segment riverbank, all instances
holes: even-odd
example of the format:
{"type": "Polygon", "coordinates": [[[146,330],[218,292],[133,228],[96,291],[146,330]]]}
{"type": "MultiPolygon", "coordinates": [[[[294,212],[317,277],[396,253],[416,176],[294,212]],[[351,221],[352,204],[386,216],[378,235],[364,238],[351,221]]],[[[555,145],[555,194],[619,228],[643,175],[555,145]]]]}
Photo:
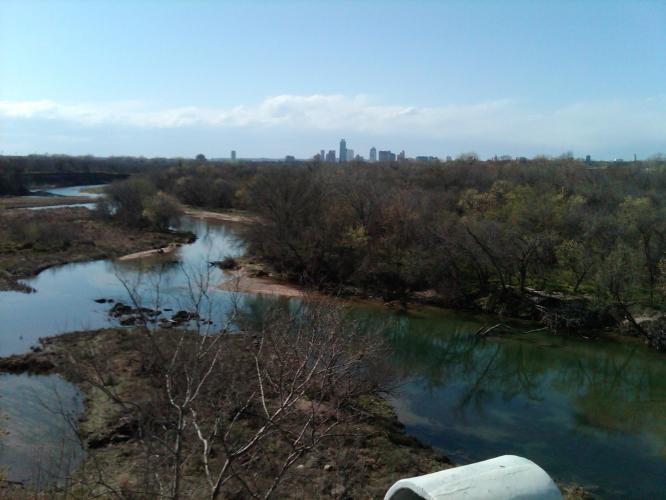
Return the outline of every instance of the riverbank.
{"type": "MultiPolygon", "coordinates": [[[[139,481],[143,451],[127,405],[118,402],[130,400],[137,404],[149,401],[153,390],[149,376],[142,365],[140,353],[147,348],[148,341],[144,331],[118,328],[70,333],[45,339],[30,353],[0,359],[0,372],[19,373],[57,373],[78,386],[85,398],[85,409],[79,420],[79,431],[86,448],[86,458],[73,475],[72,482],[78,493],[98,493],[104,489],[97,475],[101,472],[105,484],[119,488],[139,481]],[[90,360],[91,352],[104,353],[105,366],[93,368],[86,360],[90,360]],[[107,386],[103,392],[94,382],[102,372],[107,386]],[[111,401],[110,393],[117,402],[111,401]]],[[[381,398],[365,396],[356,401],[357,407],[354,412],[340,418],[341,426],[336,433],[347,438],[332,439],[306,455],[291,467],[288,479],[293,498],[380,498],[397,479],[444,469],[453,466],[450,462],[433,450],[407,435],[387,402],[381,398]]],[[[241,351],[249,339],[238,335],[229,337],[227,348],[241,351]]],[[[196,490],[196,484],[203,486],[205,478],[191,470],[188,474],[188,484],[196,490]]],[[[173,334],[159,331],[153,334],[159,336],[173,334]]]]}
{"type": "MultiPolygon", "coordinates": [[[[463,301],[452,301],[434,289],[406,291],[399,299],[387,300],[377,289],[374,293],[350,285],[338,284],[333,288],[309,286],[293,282],[293,276],[275,272],[260,256],[246,255],[238,259],[238,268],[231,270],[229,279],[220,284],[220,289],[240,292],[279,295],[288,297],[321,296],[376,302],[396,310],[406,311],[410,308],[425,306],[476,312],[497,316],[500,323],[504,321],[523,320],[538,323],[555,334],[579,336],[588,339],[601,336],[613,338],[621,337],[630,342],[640,341],[655,351],[666,351],[666,311],[662,305],[661,310],[635,304],[600,304],[591,296],[530,288],[507,285],[468,297],[463,301]]],[[[190,209],[190,214],[199,213],[199,218],[255,225],[260,220],[257,216],[238,211],[230,212],[209,212],[190,209]]]]}
{"type": "Polygon", "coordinates": [[[219,289],[232,292],[271,295],[276,295],[286,297],[304,297],[315,293],[287,282],[281,282],[276,279],[268,277],[260,277],[253,275],[245,269],[228,272],[228,279],[222,282],[218,287],[219,289]]]}
{"type": "MultiPolygon", "coordinates": [[[[342,293],[327,293],[315,288],[295,283],[275,272],[259,258],[245,255],[232,260],[234,265],[225,269],[225,279],[218,285],[219,289],[232,292],[318,299],[339,300],[349,304],[364,303],[404,312],[430,307],[441,310],[452,310],[484,314],[497,319],[479,332],[480,336],[497,335],[512,331],[510,324],[524,322],[524,331],[538,331],[550,328],[555,334],[575,336],[588,340],[599,338],[628,343],[643,343],[658,351],[666,350],[666,319],[659,311],[645,311],[635,320],[646,329],[647,335],[642,337],[628,322],[614,325],[612,317],[596,318],[586,308],[584,298],[555,293],[551,294],[536,290],[528,290],[522,295],[510,289],[504,298],[491,295],[465,307],[448,304],[433,290],[412,293],[403,301],[386,301],[380,297],[362,293],[347,287],[342,293]],[[565,319],[573,323],[558,331],[565,319]],[[540,316],[545,309],[544,304],[549,308],[547,318],[540,316]],[[553,318],[560,323],[551,322],[553,318]],[[546,326],[537,327],[539,323],[546,326]]],[[[513,329],[514,333],[522,331],[513,329]]]]}
{"type": "Polygon", "coordinates": [[[184,210],[184,214],[191,217],[216,222],[227,222],[247,224],[253,224],[258,221],[258,217],[243,211],[234,211],[230,210],[222,211],[213,211],[200,209],[192,207],[186,207],[184,210]]]}
{"type": "Polygon", "coordinates": [[[91,198],[84,196],[11,196],[7,197],[0,197],[0,209],[14,209],[57,206],[66,205],[74,205],[92,202],[91,198]]]}
{"type": "MultiPolygon", "coordinates": [[[[91,211],[85,208],[54,208],[54,209],[34,211],[28,210],[4,211],[0,213],[0,290],[30,291],[29,287],[20,283],[19,280],[31,277],[48,268],[63,264],[124,256],[136,252],[163,248],[192,241],[193,236],[188,233],[161,233],[130,228],[95,219],[91,211]]],[[[57,201],[62,198],[54,197],[57,201]]]]}
{"type": "Polygon", "coordinates": [[[145,250],[121,256],[116,259],[122,261],[126,261],[139,259],[159,255],[168,255],[173,253],[179,249],[182,245],[180,243],[176,243],[172,242],[166,246],[149,250],[145,250]]]}

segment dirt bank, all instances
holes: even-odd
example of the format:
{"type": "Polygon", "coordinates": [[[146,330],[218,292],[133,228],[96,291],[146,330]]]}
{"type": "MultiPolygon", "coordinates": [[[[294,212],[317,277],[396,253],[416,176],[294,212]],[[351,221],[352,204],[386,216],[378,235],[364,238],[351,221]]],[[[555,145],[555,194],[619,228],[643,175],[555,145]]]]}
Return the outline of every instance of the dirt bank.
{"type": "Polygon", "coordinates": [[[154,249],[137,252],[125,255],[117,258],[117,260],[122,261],[134,260],[147,257],[158,255],[167,255],[172,253],[182,246],[181,244],[177,243],[171,243],[165,247],[154,249]]]}
{"type": "Polygon", "coordinates": [[[196,218],[214,221],[231,222],[249,224],[257,222],[257,217],[242,211],[226,211],[222,212],[210,211],[188,207],[184,211],[185,214],[191,217],[196,218]]]}
{"type": "Polygon", "coordinates": [[[291,283],[266,276],[261,277],[254,275],[246,268],[240,268],[242,269],[226,272],[226,280],[219,285],[220,289],[233,292],[277,295],[287,297],[324,296],[316,292],[310,291],[303,287],[291,283]]]}

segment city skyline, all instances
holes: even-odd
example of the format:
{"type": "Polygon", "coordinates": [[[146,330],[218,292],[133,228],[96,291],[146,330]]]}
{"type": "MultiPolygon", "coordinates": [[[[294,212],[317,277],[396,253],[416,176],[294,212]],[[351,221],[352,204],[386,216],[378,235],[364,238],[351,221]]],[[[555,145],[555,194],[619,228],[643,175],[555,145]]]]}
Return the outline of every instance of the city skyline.
{"type": "Polygon", "coordinates": [[[311,157],[313,149],[334,137],[353,136],[356,153],[382,143],[437,157],[474,151],[482,157],[556,155],[571,151],[576,155],[607,159],[664,152],[666,132],[666,72],[659,47],[666,47],[666,3],[653,1],[530,2],[522,0],[502,2],[385,2],[380,10],[369,0],[339,4],[331,2],[200,2],[195,10],[183,2],[50,2],[6,0],[0,4],[0,150],[7,154],[45,153],[189,157],[201,153],[209,157],[225,157],[232,148],[244,152],[243,157],[311,157]],[[338,27],[345,22],[345,36],[340,38],[338,27]],[[312,19],[326,19],[328,23],[311,23],[312,19]],[[120,25],[125,36],[116,36],[120,25]],[[345,66],[345,72],[330,71],[345,66]]]}

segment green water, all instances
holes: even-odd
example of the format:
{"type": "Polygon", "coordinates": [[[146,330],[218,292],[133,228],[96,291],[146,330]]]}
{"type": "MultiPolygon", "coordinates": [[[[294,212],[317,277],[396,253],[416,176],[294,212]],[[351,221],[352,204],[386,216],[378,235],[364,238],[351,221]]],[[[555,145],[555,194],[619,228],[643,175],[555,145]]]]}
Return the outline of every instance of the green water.
{"type": "Polygon", "coordinates": [[[575,340],[540,333],[507,335],[480,340],[473,335],[480,324],[492,324],[496,319],[458,313],[428,311],[394,318],[388,334],[395,349],[395,361],[408,379],[391,400],[408,432],[443,452],[457,463],[468,463],[504,454],[517,454],[535,461],[556,478],[568,482],[578,482],[602,498],[666,498],[666,357],[633,343],[575,340]]]}
{"type": "MultiPolygon", "coordinates": [[[[515,334],[480,339],[474,333],[483,325],[489,326],[498,322],[498,318],[460,312],[425,308],[398,315],[381,306],[353,305],[352,315],[371,329],[383,331],[394,351],[393,360],[400,384],[390,400],[407,432],[440,451],[460,465],[510,453],[532,459],[558,481],[579,484],[599,498],[666,498],[666,356],[649,350],[637,342],[575,339],[543,333],[515,334]]],[[[275,300],[255,297],[245,303],[253,317],[259,317],[275,300]]],[[[519,330],[526,331],[535,327],[529,324],[515,324],[519,330]]],[[[283,301],[294,310],[297,300],[283,301]]]]}

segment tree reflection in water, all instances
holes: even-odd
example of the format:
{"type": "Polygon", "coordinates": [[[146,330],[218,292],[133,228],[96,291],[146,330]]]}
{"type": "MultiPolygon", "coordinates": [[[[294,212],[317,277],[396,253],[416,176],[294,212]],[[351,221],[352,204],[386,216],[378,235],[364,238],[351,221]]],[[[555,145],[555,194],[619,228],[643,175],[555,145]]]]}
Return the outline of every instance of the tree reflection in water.
{"type": "MultiPolygon", "coordinates": [[[[513,334],[478,339],[474,333],[485,319],[468,315],[436,313],[418,313],[393,318],[388,335],[395,350],[395,360],[406,378],[404,390],[396,398],[396,408],[405,415],[410,432],[447,452],[465,454],[463,459],[476,460],[503,453],[523,453],[543,462],[563,476],[602,484],[615,482],[633,487],[638,477],[614,477],[607,463],[628,463],[624,474],[645,474],[640,479],[646,488],[666,488],[666,367],[662,355],[647,350],[641,345],[599,340],[592,342],[554,336],[541,332],[527,335],[513,334]],[[576,463],[586,454],[600,457],[597,465],[586,456],[587,463],[576,463]],[[650,482],[650,473],[662,479],[650,482]],[[570,453],[580,453],[581,457],[572,457],[570,453]]],[[[625,489],[608,490],[605,495],[624,495],[625,489]]]]}

